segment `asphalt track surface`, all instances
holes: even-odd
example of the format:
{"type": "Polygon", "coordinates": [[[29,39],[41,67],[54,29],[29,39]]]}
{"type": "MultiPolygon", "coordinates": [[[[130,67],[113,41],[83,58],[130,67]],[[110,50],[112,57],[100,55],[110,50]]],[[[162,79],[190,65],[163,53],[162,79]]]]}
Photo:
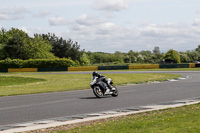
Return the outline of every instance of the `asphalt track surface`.
{"type": "MultiPolygon", "coordinates": [[[[140,72],[136,71],[120,71],[114,72],[101,72],[102,74],[105,73],[166,73],[179,74],[185,76],[189,76],[189,78],[173,82],[171,81],[161,83],[157,83],[138,85],[126,86],[118,87],[119,91],[119,96],[114,98],[115,97],[108,97],[100,99],[96,98],[93,93],[91,89],[89,90],[76,91],[62,92],[48,93],[28,95],[1,97],[0,98],[0,126],[4,125],[22,123],[27,123],[32,121],[48,119],[59,117],[90,113],[93,113],[110,110],[135,106],[142,106],[162,103],[163,102],[168,102],[177,100],[181,100],[200,96],[200,71],[169,71],[165,72],[159,71],[158,72],[152,71],[144,71],[140,72]]],[[[65,73],[42,73],[45,74],[74,74],[87,73],[91,74],[91,72],[67,72],[65,73]]]]}

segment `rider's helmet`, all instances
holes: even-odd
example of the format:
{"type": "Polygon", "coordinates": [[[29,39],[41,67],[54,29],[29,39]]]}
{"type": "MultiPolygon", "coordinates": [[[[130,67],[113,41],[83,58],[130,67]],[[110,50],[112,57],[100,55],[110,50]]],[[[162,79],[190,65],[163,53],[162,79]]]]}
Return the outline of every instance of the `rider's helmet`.
{"type": "Polygon", "coordinates": [[[94,76],[98,77],[99,75],[99,73],[95,71],[93,72],[93,76],[94,76]]]}

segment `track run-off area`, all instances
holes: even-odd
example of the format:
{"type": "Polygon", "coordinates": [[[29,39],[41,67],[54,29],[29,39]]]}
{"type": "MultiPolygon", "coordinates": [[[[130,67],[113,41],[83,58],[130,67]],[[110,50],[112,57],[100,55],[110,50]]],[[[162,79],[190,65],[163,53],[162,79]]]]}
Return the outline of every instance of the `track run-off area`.
{"type": "MultiPolygon", "coordinates": [[[[177,80],[166,81],[162,82],[158,82],[147,84],[142,84],[123,86],[118,86],[119,93],[119,97],[107,97],[100,99],[96,98],[93,93],[91,89],[87,90],[73,91],[59,92],[36,94],[26,95],[12,96],[0,97],[0,131],[2,131],[10,128],[14,128],[9,125],[13,125],[25,123],[27,124],[33,122],[46,121],[44,120],[50,121],[59,120],[72,116],[77,116],[81,117],[82,114],[93,114],[101,112],[106,111],[121,109],[132,107],[146,106],[150,106],[156,104],[164,103],[187,99],[196,98],[200,97],[200,71],[105,71],[100,74],[111,73],[162,73],[179,74],[183,76],[184,78],[177,80]]],[[[40,73],[43,74],[91,74],[91,72],[65,72],[63,73],[40,73]]]]}

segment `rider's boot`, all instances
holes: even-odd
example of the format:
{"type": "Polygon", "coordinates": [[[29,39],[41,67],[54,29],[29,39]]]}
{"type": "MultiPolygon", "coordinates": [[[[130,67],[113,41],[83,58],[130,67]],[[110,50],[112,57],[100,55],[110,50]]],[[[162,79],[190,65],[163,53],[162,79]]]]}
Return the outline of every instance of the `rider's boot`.
{"type": "Polygon", "coordinates": [[[108,87],[113,91],[115,90],[115,88],[109,84],[108,83],[108,87]]]}
{"type": "Polygon", "coordinates": [[[105,94],[104,92],[105,95],[110,94],[110,90],[107,86],[106,90],[105,94]]]}

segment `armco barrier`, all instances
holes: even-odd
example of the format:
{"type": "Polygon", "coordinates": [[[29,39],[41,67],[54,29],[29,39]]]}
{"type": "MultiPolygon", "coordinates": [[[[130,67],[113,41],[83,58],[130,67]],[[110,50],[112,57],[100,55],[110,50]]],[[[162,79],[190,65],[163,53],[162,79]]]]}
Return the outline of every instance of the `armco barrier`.
{"type": "Polygon", "coordinates": [[[177,64],[177,68],[189,68],[191,66],[188,64],[177,64]]]}
{"type": "Polygon", "coordinates": [[[159,69],[159,64],[153,64],[151,65],[129,65],[129,69],[159,69]]]}
{"type": "Polygon", "coordinates": [[[189,68],[195,68],[195,63],[190,63],[189,66],[189,68]]]}
{"type": "Polygon", "coordinates": [[[8,69],[0,69],[0,72],[8,72],[8,69]]]}
{"type": "Polygon", "coordinates": [[[0,69],[0,72],[40,72],[57,71],[87,71],[104,70],[116,70],[133,69],[151,69],[168,68],[191,68],[200,67],[200,64],[190,63],[188,64],[158,64],[140,65],[131,65],[113,66],[99,66],[81,67],[70,67],[52,68],[16,68],[0,69]]]}
{"type": "Polygon", "coordinates": [[[189,64],[160,64],[160,68],[189,68],[189,64]]]}
{"type": "Polygon", "coordinates": [[[8,68],[8,72],[37,72],[39,70],[36,68],[8,68]]]}
{"type": "Polygon", "coordinates": [[[89,67],[68,67],[68,71],[87,71],[98,70],[98,66],[93,66],[89,67]]]}
{"type": "Polygon", "coordinates": [[[195,64],[195,67],[200,67],[200,64],[195,64]]]}
{"type": "Polygon", "coordinates": [[[60,68],[38,68],[38,72],[42,72],[55,71],[67,71],[69,69],[66,67],[60,67],[62,68],[58,67],[60,68]]]}
{"type": "Polygon", "coordinates": [[[98,70],[118,70],[129,69],[129,66],[127,65],[123,65],[125,66],[98,66],[98,70]]]}

